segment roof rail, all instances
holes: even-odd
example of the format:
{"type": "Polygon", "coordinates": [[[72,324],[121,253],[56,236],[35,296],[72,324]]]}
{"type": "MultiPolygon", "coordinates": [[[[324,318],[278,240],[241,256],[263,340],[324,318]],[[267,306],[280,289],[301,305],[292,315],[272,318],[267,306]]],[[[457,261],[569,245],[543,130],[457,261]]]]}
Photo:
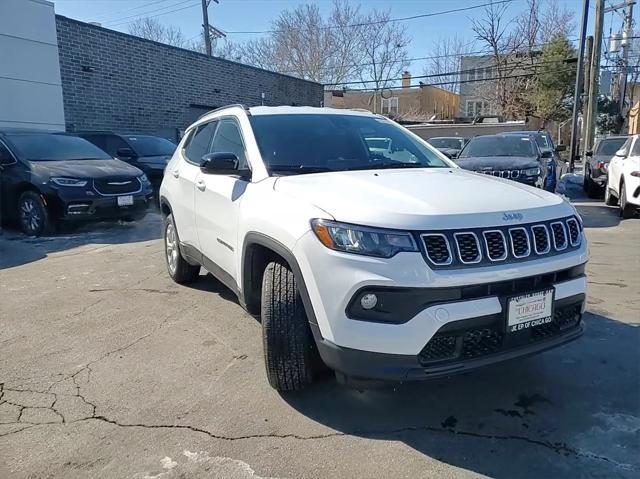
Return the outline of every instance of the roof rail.
{"type": "Polygon", "coordinates": [[[250,108],[245,105],[240,103],[235,103],[237,104],[232,104],[217,108],[214,109],[206,112],[204,114],[200,115],[196,121],[204,117],[205,116],[215,112],[231,108],[238,107],[243,109],[246,111],[247,115],[250,115],[250,110],[248,109],[250,108]]]}

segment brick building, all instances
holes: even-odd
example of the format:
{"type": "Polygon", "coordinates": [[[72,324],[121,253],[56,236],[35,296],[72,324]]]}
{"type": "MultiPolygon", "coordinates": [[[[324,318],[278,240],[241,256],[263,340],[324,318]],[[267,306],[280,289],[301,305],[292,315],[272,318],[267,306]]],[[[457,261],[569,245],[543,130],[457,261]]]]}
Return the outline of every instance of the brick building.
{"type": "Polygon", "coordinates": [[[206,111],[232,103],[243,103],[249,106],[261,105],[303,105],[320,106],[323,96],[323,88],[320,84],[179,48],[151,41],[57,15],[56,24],[65,118],[67,131],[78,131],[91,129],[110,130],[124,130],[159,134],[163,136],[177,138],[182,130],[206,111]]]}

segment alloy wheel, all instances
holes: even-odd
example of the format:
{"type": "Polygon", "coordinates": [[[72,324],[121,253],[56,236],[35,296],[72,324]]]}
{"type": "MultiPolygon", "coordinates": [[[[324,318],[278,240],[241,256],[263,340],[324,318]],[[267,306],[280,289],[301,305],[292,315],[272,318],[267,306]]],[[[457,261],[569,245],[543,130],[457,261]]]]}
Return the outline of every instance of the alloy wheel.
{"type": "Polygon", "coordinates": [[[34,199],[30,198],[25,198],[20,205],[20,220],[25,230],[31,233],[35,233],[40,229],[43,219],[39,208],[34,199]]]}
{"type": "Polygon", "coordinates": [[[172,223],[168,223],[165,232],[165,241],[167,262],[170,273],[173,274],[175,273],[177,267],[178,255],[179,254],[176,234],[175,229],[172,223]]]}

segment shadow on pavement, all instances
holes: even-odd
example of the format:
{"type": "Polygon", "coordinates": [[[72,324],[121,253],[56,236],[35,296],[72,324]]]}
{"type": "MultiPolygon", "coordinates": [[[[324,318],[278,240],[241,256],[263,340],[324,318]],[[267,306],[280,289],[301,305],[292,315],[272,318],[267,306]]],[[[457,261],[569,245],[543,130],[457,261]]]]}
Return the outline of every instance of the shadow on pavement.
{"type": "Polygon", "coordinates": [[[85,223],[65,232],[51,236],[34,238],[28,237],[14,229],[3,228],[0,238],[0,269],[13,267],[39,260],[52,253],[63,251],[90,244],[102,245],[131,243],[147,241],[161,238],[162,230],[162,218],[155,210],[151,210],[142,220],[134,222],[111,222],[85,223]]]}
{"type": "Polygon", "coordinates": [[[494,477],[631,477],[640,465],[639,442],[638,394],[640,390],[640,329],[599,315],[585,314],[586,334],[574,343],[543,354],[453,377],[403,385],[392,389],[358,391],[337,386],[334,380],[327,380],[301,393],[283,394],[284,400],[299,412],[313,420],[345,434],[378,440],[400,441],[427,456],[463,469],[494,477]]]}

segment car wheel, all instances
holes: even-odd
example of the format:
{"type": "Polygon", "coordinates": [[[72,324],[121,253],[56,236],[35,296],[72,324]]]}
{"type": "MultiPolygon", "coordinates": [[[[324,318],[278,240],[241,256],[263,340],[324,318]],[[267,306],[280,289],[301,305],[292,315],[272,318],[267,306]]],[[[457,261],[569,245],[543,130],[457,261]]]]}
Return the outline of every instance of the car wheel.
{"type": "Polygon", "coordinates": [[[583,188],[584,192],[588,194],[589,190],[590,177],[589,170],[586,166],[585,169],[583,183],[583,188]]]}
{"type": "Polygon", "coordinates": [[[299,390],[313,381],[318,354],[293,273],[287,264],[276,261],[268,264],[263,275],[261,307],[261,314],[264,354],[267,377],[270,385],[275,389],[281,391],[299,390]]]}
{"type": "Polygon", "coordinates": [[[601,188],[592,180],[591,176],[586,174],[584,182],[584,189],[587,194],[588,198],[598,198],[601,194],[601,188]]]}
{"type": "Polygon", "coordinates": [[[604,200],[606,205],[611,206],[615,206],[619,203],[618,202],[617,198],[613,195],[611,190],[608,184],[605,188],[605,196],[604,200]]]}
{"type": "Polygon", "coordinates": [[[200,265],[191,265],[184,259],[180,251],[179,244],[179,238],[172,215],[165,216],[164,229],[165,259],[166,259],[167,269],[170,276],[175,282],[182,284],[194,281],[199,275],[200,269],[200,265]]]}
{"type": "Polygon", "coordinates": [[[636,209],[634,205],[627,203],[626,193],[626,189],[623,182],[620,187],[620,200],[619,204],[620,210],[620,218],[627,219],[633,217],[636,209]]]}
{"type": "Polygon", "coordinates": [[[33,191],[26,191],[19,197],[18,204],[18,218],[21,229],[24,234],[37,237],[46,234],[51,233],[53,230],[48,210],[40,194],[33,191]]]}

